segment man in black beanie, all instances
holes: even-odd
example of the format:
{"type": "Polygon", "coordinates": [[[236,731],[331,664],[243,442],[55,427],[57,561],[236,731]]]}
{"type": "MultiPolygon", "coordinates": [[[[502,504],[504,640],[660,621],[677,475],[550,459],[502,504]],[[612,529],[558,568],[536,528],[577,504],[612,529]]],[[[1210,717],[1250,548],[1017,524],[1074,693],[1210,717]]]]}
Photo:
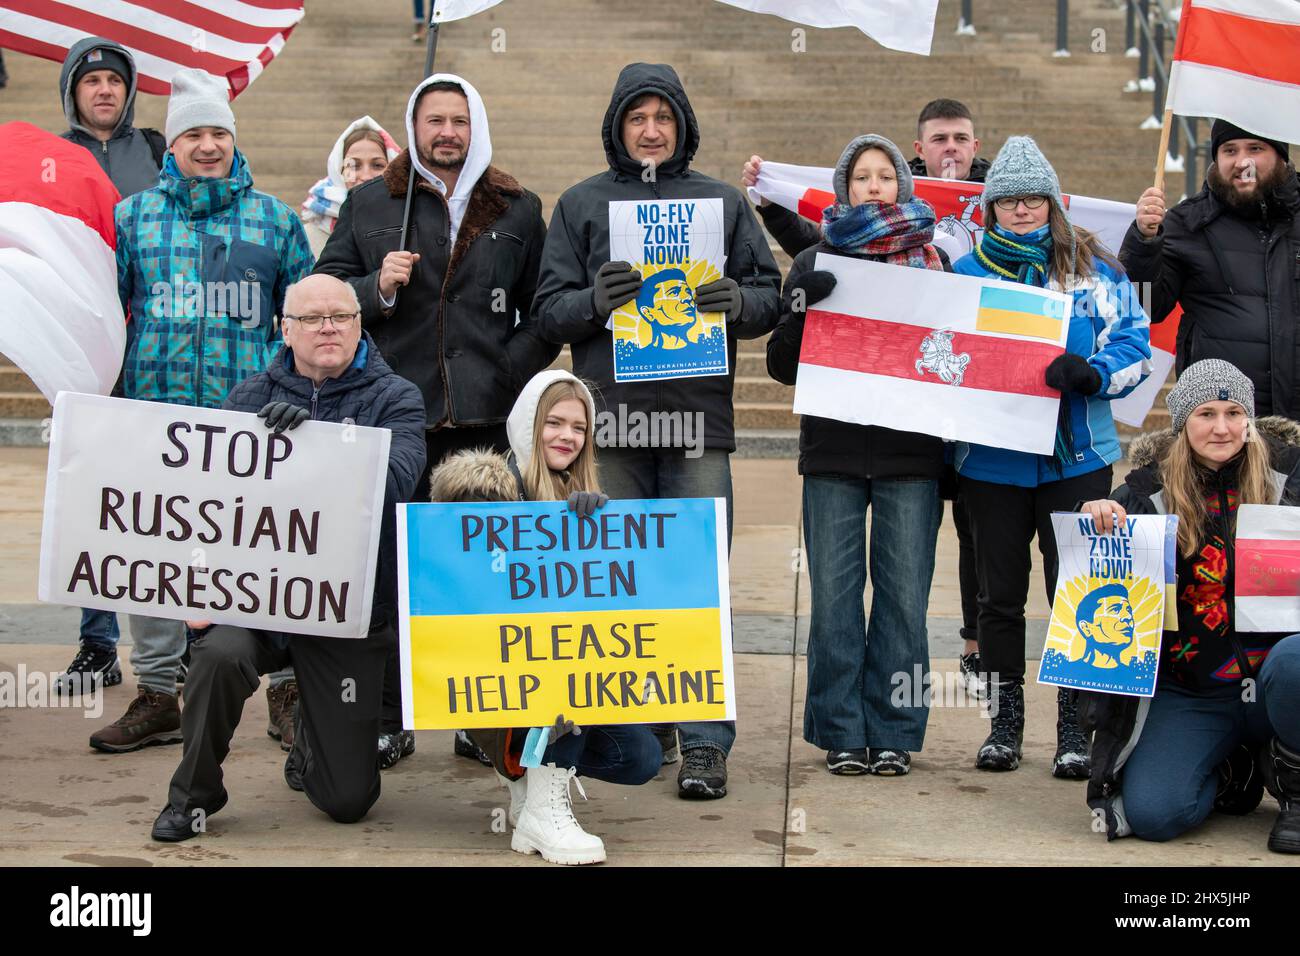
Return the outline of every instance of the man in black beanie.
{"type": "Polygon", "coordinates": [[[1203,190],[1166,211],[1164,191],[1150,187],[1138,200],[1136,218],[1125,238],[1119,257],[1133,283],[1149,283],[1151,322],[1162,322],[1179,303],[1183,309],[1176,345],[1176,372],[1204,358],[1228,360],[1252,380],[1259,414],[1300,417],[1300,188],[1287,143],[1267,139],[1219,118],[1211,129],[1211,161],[1203,190]]]}

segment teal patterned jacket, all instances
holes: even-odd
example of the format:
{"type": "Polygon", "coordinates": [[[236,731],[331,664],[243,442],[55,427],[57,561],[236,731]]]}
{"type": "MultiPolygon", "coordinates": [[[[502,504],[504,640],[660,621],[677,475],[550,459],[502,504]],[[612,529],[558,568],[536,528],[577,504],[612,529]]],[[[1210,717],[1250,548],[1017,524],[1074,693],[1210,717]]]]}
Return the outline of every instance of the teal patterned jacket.
{"type": "Polygon", "coordinates": [[[278,322],[287,288],[312,271],[314,260],[299,218],[286,203],[255,190],[246,160],[236,149],[229,178],[183,177],[169,152],[156,187],[125,198],[115,209],[119,296],[130,317],[122,383],[126,398],[219,408],[228,392],[244,378],[264,370],[279,348],[278,322]]]}

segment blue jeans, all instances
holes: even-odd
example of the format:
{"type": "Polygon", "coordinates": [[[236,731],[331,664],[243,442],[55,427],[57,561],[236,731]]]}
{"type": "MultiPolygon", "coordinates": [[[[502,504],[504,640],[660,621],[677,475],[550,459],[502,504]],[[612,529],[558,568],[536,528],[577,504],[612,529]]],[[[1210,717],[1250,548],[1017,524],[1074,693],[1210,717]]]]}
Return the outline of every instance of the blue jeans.
{"type": "Polygon", "coordinates": [[[1277,736],[1288,750],[1300,749],[1300,635],[1291,635],[1274,646],[1257,674],[1254,701],[1243,700],[1243,687],[1235,682],[1218,691],[1196,693],[1173,686],[1160,686],[1154,696],[1138,742],[1123,769],[1122,794],[1125,814],[1135,835],[1145,840],[1168,841],[1203,822],[1211,813],[1218,784],[1216,769],[1242,742],[1253,748],[1277,736]]]}
{"type": "MultiPolygon", "coordinates": [[[[686,458],[683,448],[600,448],[598,457],[599,479],[603,491],[615,499],[690,498],[724,497],[726,501],[728,553],[731,545],[733,518],[733,492],[729,454],[725,449],[705,449],[699,458],[686,458]]],[[[735,739],[735,723],[730,721],[684,723],[678,726],[681,751],[710,746],[728,755],[735,739]]],[[[655,725],[664,729],[673,725],[655,725]]]]}
{"type": "Polygon", "coordinates": [[[83,644],[106,650],[114,650],[120,638],[120,632],[115,612],[93,609],[81,609],[80,640],[83,644]]]}
{"type": "Polygon", "coordinates": [[[807,663],[807,687],[803,739],[823,750],[889,748],[913,751],[922,748],[928,716],[923,687],[914,687],[918,667],[923,679],[929,670],[926,618],[942,505],[936,481],[921,479],[859,479],[805,475],[803,490],[803,523],[812,593],[812,610],[807,663]],[[870,622],[866,622],[862,605],[869,566],[873,590],[870,622]],[[905,691],[901,705],[891,700],[901,674],[905,691]],[[865,524],[868,506],[872,509],[869,565],[865,524]]]}
{"type": "Polygon", "coordinates": [[[648,725],[602,725],[582,728],[581,734],[568,734],[546,748],[542,762],[566,769],[576,767],[579,775],[622,785],[640,785],[654,778],[661,766],[662,752],[657,740],[648,725]]]}

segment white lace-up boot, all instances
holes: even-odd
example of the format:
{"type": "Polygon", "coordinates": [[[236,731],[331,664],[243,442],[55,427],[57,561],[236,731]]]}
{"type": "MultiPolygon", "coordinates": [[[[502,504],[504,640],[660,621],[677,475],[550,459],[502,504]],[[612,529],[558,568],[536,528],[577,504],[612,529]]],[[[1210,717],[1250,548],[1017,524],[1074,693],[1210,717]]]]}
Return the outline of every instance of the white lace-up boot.
{"type": "Polygon", "coordinates": [[[509,791],[510,803],[508,811],[508,820],[511,827],[516,827],[525,806],[527,791],[527,773],[515,781],[497,771],[496,776],[500,784],[509,791]]]}
{"type": "Polygon", "coordinates": [[[562,769],[549,764],[528,769],[524,779],[527,783],[525,805],[512,836],[511,848],[523,854],[539,853],[548,862],[570,865],[604,862],[606,858],[603,840],[584,831],[573,814],[569,784],[574,782],[585,801],[587,795],[576,778],[576,769],[562,769]]]}

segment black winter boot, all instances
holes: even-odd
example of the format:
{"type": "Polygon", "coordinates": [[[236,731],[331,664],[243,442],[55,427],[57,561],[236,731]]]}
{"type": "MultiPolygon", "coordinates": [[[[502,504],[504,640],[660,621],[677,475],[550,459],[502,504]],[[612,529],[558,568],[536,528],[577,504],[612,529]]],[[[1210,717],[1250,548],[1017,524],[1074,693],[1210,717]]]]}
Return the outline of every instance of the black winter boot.
{"type": "Polygon", "coordinates": [[[1062,779],[1087,779],[1090,775],[1089,743],[1080,727],[1075,693],[1063,687],[1058,689],[1057,749],[1053,762],[1053,776],[1062,779]]]}
{"type": "Polygon", "coordinates": [[[1024,689],[1020,683],[990,683],[991,696],[997,708],[992,717],[992,730],[977,753],[976,768],[993,771],[1010,771],[1018,768],[1022,750],[1024,722],[1024,689]]]}
{"type": "Polygon", "coordinates": [[[1219,779],[1213,807],[1215,811],[1235,815],[1243,815],[1251,813],[1258,807],[1263,797],[1264,785],[1258,755],[1262,760],[1266,754],[1268,746],[1253,749],[1244,743],[1233,750],[1216,771],[1219,779]]]}
{"type": "Polygon", "coordinates": [[[1270,851],[1281,853],[1300,854],[1300,753],[1294,752],[1283,746],[1279,738],[1274,737],[1268,746],[1261,751],[1261,767],[1266,788],[1279,801],[1279,813],[1273,827],[1267,844],[1270,851]]]}

